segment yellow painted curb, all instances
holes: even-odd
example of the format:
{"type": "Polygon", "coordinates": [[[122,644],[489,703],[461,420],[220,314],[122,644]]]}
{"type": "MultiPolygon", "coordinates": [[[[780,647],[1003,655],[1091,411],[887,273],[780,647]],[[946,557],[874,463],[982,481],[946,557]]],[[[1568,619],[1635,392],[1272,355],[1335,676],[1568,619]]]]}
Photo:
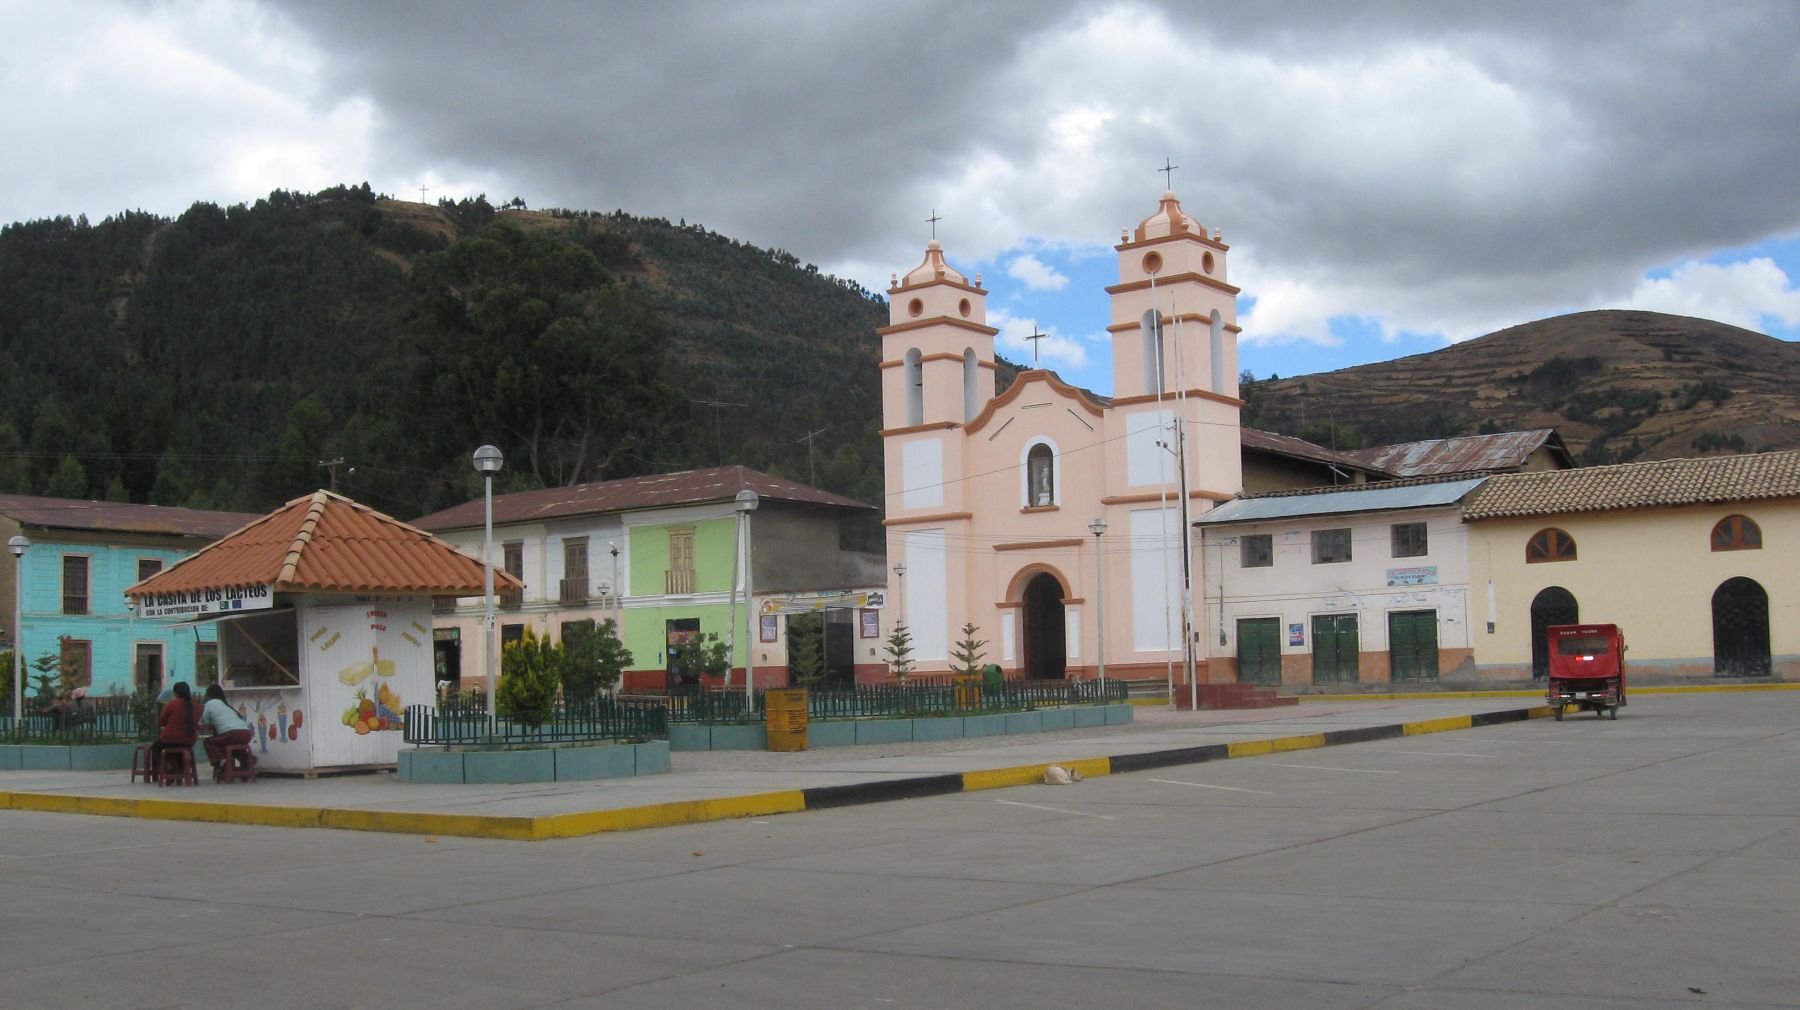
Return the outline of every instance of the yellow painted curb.
{"type": "Polygon", "coordinates": [[[1403,723],[1403,734],[1407,736],[1420,735],[1469,728],[1473,725],[1472,716],[1458,716],[1403,723]]]}
{"type": "MultiPolygon", "coordinates": [[[[1058,761],[1039,764],[996,769],[962,772],[963,791],[976,791],[1042,783],[1047,769],[1058,761]]],[[[1079,772],[1085,779],[1109,775],[1111,771],[1109,758],[1096,758],[1078,759],[1060,763],[1062,767],[1079,772]]]]}
{"type": "MultiPolygon", "coordinates": [[[[1544,690],[1455,691],[1407,692],[1352,694],[1305,694],[1293,696],[1304,702],[1323,702],[1464,699],[1526,697],[1543,697],[1544,690]]],[[[1628,676],[1628,691],[1634,694],[1720,693],[1800,690],[1800,683],[1736,684],[1730,685],[1686,685],[1630,686],[1628,676]]]]}
{"type": "Polygon", "coordinates": [[[806,809],[803,792],[798,789],[749,795],[657,804],[640,807],[570,813],[539,818],[543,838],[568,838],[603,833],[715,821],[735,818],[801,812],[806,809]]]}

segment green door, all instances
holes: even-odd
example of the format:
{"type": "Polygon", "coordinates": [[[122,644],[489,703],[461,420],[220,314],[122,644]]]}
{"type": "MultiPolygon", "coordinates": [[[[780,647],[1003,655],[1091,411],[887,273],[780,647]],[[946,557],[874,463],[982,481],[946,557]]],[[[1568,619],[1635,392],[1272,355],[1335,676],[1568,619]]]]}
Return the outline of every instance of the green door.
{"type": "Polygon", "coordinates": [[[1359,640],[1356,615],[1352,614],[1316,615],[1312,620],[1313,644],[1312,648],[1314,683],[1355,683],[1358,679],[1359,640]]]}
{"type": "Polygon", "coordinates": [[[1237,657],[1239,682],[1277,684],[1281,682],[1279,618],[1259,618],[1255,619],[1241,619],[1237,621],[1237,657]]]}
{"type": "Polygon", "coordinates": [[[1397,680],[1435,680],[1439,675],[1438,656],[1437,619],[1435,611],[1392,612],[1389,616],[1389,639],[1392,679],[1397,680]]]}

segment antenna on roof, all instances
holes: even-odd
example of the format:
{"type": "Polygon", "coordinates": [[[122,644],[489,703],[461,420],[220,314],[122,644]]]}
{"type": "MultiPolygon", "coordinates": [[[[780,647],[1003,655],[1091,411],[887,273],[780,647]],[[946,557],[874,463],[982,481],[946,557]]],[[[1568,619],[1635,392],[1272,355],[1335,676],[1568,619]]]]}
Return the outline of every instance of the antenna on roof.
{"type": "Polygon", "coordinates": [[[829,430],[829,426],[807,433],[795,442],[803,441],[807,444],[809,471],[809,485],[816,486],[816,477],[813,460],[813,440],[819,435],[829,430]]]}
{"type": "Polygon", "coordinates": [[[722,448],[722,427],[718,408],[727,407],[742,408],[748,405],[743,403],[689,399],[689,402],[714,407],[715,421],[716,455],[716,466],[724,466],[722,448]]]}

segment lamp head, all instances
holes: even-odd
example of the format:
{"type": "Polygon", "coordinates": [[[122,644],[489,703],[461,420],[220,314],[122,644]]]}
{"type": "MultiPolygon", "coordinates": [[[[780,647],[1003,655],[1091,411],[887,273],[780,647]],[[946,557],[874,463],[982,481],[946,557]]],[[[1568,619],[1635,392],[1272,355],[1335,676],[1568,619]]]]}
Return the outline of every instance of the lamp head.
{"type": "Polygon", "coordinates": [[[30,545],[30,541],[24,535],[14,535],[8,542],[9,549],[15,558],[22,557],[30,545]]]}
{"type": "Polygon", "coordinates": [[[736,510],[747,513],[755,510],[759,504],[759,497],[755,491],[746,488],[738,491],[734,499],[736,510]]]}
{"type": "Polygon", "coordinates": [[[1095,518],[1088,524],[1088,528],[1097,538],[1105,532],[1107,525],[1103,518],[1095,518]]]}
{"type": "Polygon", "coordinates": [[[897,576],[904,577],[907,571],[907,565],[903,562],[893,565],[893,570],[897,576]]]}
{"type": "Polygon", "coordinates": [[[497,472],[503,467],[504,457],[501,451],[497,447],[490,444],[485,444],[476,449],[473,455],[473,463],[475,470],[484,474],[492,474],[497,472]]]}

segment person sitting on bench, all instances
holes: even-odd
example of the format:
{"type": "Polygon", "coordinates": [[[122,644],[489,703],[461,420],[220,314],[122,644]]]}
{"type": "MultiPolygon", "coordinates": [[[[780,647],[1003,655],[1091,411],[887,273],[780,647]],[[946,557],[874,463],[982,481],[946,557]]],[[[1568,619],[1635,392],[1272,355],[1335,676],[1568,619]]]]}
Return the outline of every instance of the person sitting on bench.
{"type": "Polygon", "coordinates": [[[215,782],[223,777],[226,748],[233,744],[250,744],[252,732],[247,722],[226,702],[224,693],[219,684],[215,683],[206,688],[206,701],[198,724],[211,732],[203,744],[211,764],[215,782]]]}

